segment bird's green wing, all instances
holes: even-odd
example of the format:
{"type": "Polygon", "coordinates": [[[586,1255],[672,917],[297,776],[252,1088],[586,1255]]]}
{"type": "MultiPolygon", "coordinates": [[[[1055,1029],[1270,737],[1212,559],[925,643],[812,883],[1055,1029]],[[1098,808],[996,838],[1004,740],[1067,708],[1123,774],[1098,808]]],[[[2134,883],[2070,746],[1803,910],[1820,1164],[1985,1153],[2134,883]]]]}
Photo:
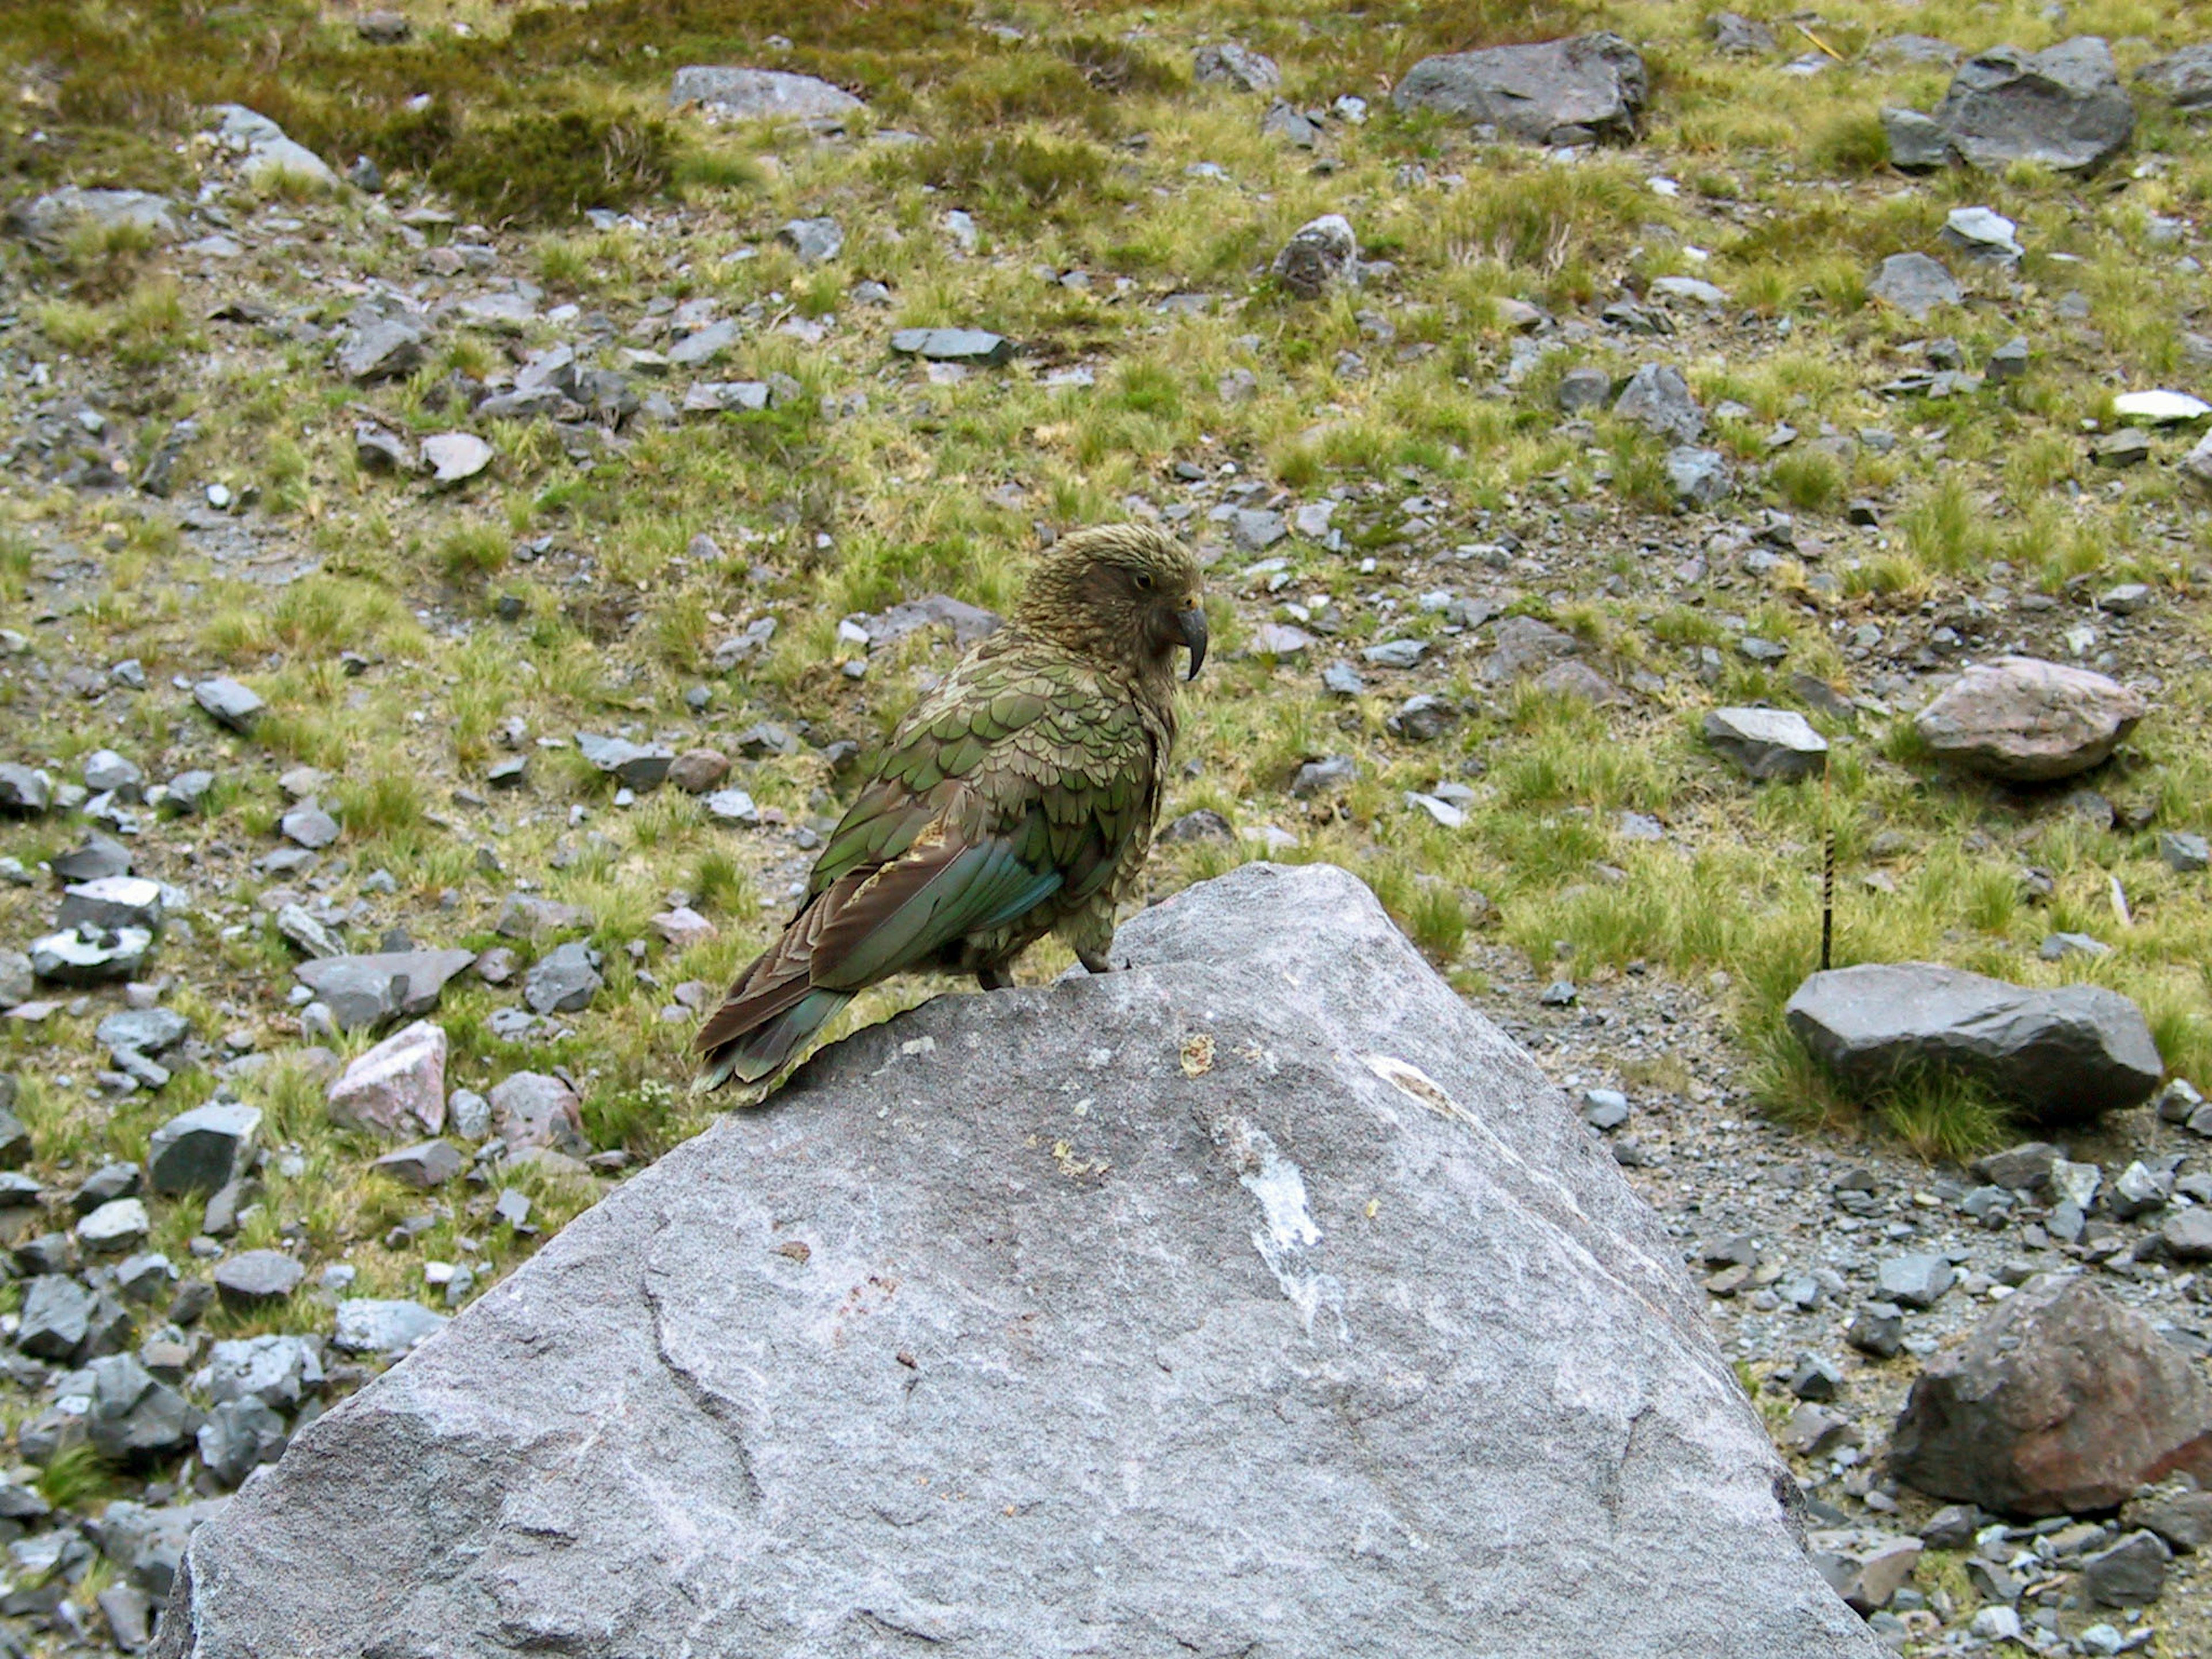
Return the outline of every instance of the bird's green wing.
{"type": "Polygon", "coordinates": [[[811,886],[817,899],[836,899],[813,950],[815,983],[858,986],[918,965],[962,936],[1006,925],[1060,892],[1086,898],[1107,883],[1149,809],[1155,767],[1152,744],[1136,709],[1086,672],[1060,664],[1029,665],[1005,658],[969,664],[912,714],[817,860],[811,886]]]}

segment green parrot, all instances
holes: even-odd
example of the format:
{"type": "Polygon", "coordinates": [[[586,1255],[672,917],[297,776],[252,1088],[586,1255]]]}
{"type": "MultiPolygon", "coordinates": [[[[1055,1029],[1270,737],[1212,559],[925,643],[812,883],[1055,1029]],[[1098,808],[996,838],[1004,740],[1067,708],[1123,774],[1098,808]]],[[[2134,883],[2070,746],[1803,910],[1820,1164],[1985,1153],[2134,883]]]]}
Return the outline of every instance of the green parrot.
{"type": "Polygon", "coordinates": [[[973,974],[987,992],[1010,984],[1012,962],[1039,938],[1057,932],[1091,973],[1107,972],[1117,904],[1130,892],[1151,848],[1176,735],[1175,653],[1189,651],[1188,678],[1196,678],[1208,642],[1198,564],[1188,548],[1153,528],[1119,524],[1070,533],[1044,555],[1009,623],[976,646],[906,717],[815,865],[805,901],[776,941],[745,969],[696,1037],[702,1092],[734,1079],[765,1088],[831,1017],[860,991],[896,974],[930,969],[973,974]]]}

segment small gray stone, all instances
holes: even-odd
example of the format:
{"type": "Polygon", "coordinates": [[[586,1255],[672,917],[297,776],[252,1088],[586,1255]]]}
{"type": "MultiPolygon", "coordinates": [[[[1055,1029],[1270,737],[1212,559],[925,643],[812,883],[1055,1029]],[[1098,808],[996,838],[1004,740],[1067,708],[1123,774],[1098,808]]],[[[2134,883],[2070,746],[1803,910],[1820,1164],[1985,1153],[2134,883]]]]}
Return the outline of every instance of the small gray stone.
{"type": "Polygon", "coordinates": [[[1304,763],[1291,780],[1290,793],[1296,799],[1310,799],[1336,792],[1348,786],[1357,777],[1357,765],[1350,757],[1334,756],[1304,763]]]}
{"type": "Polygon", "coordinates": [[[442,1138],[400,1149],[377,1158],[371,1168],[393,1176],[407,1185],[427,1190],[441,1186],[460,1173],[465,1164],[460,1152],[442,1138]]]}
{"type": "Polygon", "coordinates": [[[793,251],[803,264],[816,265],[836,258],[844,245],[844,233],[837,220],[827,216],[789,221],[780,228],[775,240],[793,251]]]}
{"type": "Polygon", "coordinates": [[[87,1337],[95,1305],[94,1295],[74,1279],[62,1273],[46,1273],[33,1279],[24,1292],[15,1342],[22,1352],[36,1358],[65,1361],[73,1356],[87,1337]]]}
{"type": "Polygon", "coordinates": [[[284,813],[278,826],[284,837],[309,850],[319,850],[335,842],[342,833],[341,826],[313,797],[284,813]]]}
{"type": "Polygon", "coordinates": [[[578,750],[596,769],[611,775],[632,789],[642,792],[655,788],[665,779],[675,757],[674,750],[665,744],[640,745],[623,739],[579,732],[574,738],[578,750]]]}
{"type": "Polygon", "coordinates": [[[283,1453],[289,1438],[283,1419],[260,1400],[249,1396],[216,1405],[197,1431],[197,1444],[202,1465],[225,1487],[235,1487],[258,1466],[275,1461],[283,1453]]]}
{"type": "Polygon", "coordinates": [[[1614,402],[1612,412],[1619,418],[1635,421],[1656,435],[1686,446],[1703,434],[1706,418],[1693,398],[1680,371],[1668,364],[1646,363],[1635,371],[1614,402]]]}
{"type": "Polygon", "coordinates": [[[151,1222],[143,1201],[136,1197],[115,1199],[101,1205],[81,1219],[75,1231],[81,1244],[90,1254],[116,1255],[130,1251],[143,1242],[150,1232],[151,1222]]]}
{"type": "Polygon", "coordinates": [[[154,1131],[149,1143],[148,1170],[149,1188],[159,1195],[216,1191],[245,1172],[255,1145],[262,1116],[258,1108],[216,1101],[177,1115],[154,1131]]]}
{"type": "Polygon", "coordinates": [[[426,338],[421,328],[407,319],[378,315],[356,328],[337,357],[339,371],[360,386],[405,376],[422,364],[426,338]]]}
{"type": "Polygon", "coordinates": [[[33,973],[39,979],[63,984],[85,986],[138,977],[152,945],[152,933],[138,927],[110,931],[88,926],[50,934],[33,941],[28,952],[33,973]]]}
{"type": "Polygon", "coordinates": [[[115,1462],[128,1462],[169,1454],[190,1443],[200,1416],[177,1390],[155,1378],[137,1358],[126,1354],[114,1354],[92,1361],[90,1405],[86,1415],[88,1437],[97,1452],[115,1462]]]}
{"type": "Polygon", "coordinates": [[[219,1403],[254,1397],[278,1411],[289,1412],[297,1408],[304,1398],[319,1391],[325,1378],[319,1350],[319,1340],[287,1334],[270,1334],[216,1342],[211,1350],[207,1383],[210,1398],[219,1403]]]}
{"type": "Polygon", "coordinates": [[[215,678],[198,683],[193,689],[193,698],[199,707],[218,723],[240,732],[249,732],[266,706],[261,698],[237,681],[226,678],[215,678]]]}
{"type": "Polygon", "coordinates": [[[493,1129],[511,1152],[537,1147],[575,1148],[582,1146],[580,1106],[573,1090],[559,1078],[542,1073],[518,1071],[491,1089],[489,1097],[493,1129]]]}
{"type": "Polygon", "coordinates": [[[1271,58],[1231,41],[1200,46],[1193,53],[1192,76],[1200,84],[1225,84],[1244,92],[1255,94],[1272,92],[1280,85],[1280,70],[1271,58]]]}
{"type": "Polygon", "coordinates": [[[332,1344],[344,1352],[384,1356],[403,1355],[443,1328],[448,1318],[411,1301],[352,1298],[338,1303],[332,1344]]]}
{"type": "Polygon", "coordinates": [[[1699,511],[1710,508],[1725,498],[1732,489],[1732,475],[1725,457],[1717,451],[1682,445],[1669,451],[1664,463],[1671,495],[1677,504],[1699,511]]]}
{"type": "Polygon", "coordinates": [[[1755,781],[1792,781],[1818,775],[1826,764],[1828,744],[1802,715],[1794,711],[1735,707],[1709,711],[1704,723],[1704,736],[1714,750],[1755,781]]]}
{"type": "Polygon", "coordinates": [[[1289,293],[1304,299],[1316,299],[1334,286],[1357,279],[1357,240],[1350,223],[1340,214],[1320,216],[1298,228],[1278,252],[1270,269],[1274,277],[1289,293]]]}
{"type": "Polygon", "coordinates": [[[2159,837],[2159,854],[2169,869],[2179,875],[2203,872],[2212,862],[2212,846],[2209,846],[2205,836],[2193,832],[2179,831],[2163,831],[2159,837]]]}
{"type": "Polygon", "coordinates": [[[559,946],[536,963],[525,975],[523,996],[526,1003],[536,1014],[578,1012],[587,1006],[605,982],[599,969],[600,953],[583,941],[571,941],[559,946]]]}
{"type": "Polygon", "coordinates": [[[450,431],[427,437],[422,443],[422,463],[432,473],[432,483],[443,487],[453,486],[479,475],[489,466],[495,453],[491,446],[481,438],[467,432],[450,431]]]}
{"type": "Polygon", "coordinates": [[[1014,352],[1013,342],[996,334],[974,328],[910,328],[894,332],[890,345],[895,354],[921,357],[927,361],[995,368],[1011,360],[1014,352]]]}
{"type": "Polygon", "coordinates": [[[1946,1258],[1932,1254],[1911,1253],[1883,1259],[1877,1267],[1877,1285],[1880,1294],[1887,1300],[1907,1306],[1923,1309],[1932,1307],[1954,1285],[1956,1276],[1946,1258]]]}
{"type": "Polygon", "coordinates": [[[2172,1552],[2163,1540],[2149,1530],[2136,1530],[2104,1549],[2082,1558],[2082,1586],[2093,1605],[2110,1607],[2142,1607],[2157,1601],[2162,1595],[2172,1552]]]}
{"type": "Polygon", "coordinates": [[[1614,397],[1613,375],[1598,367],[1585,365],[1569,368],[1562,376],[1555,391],[1554,400],[1558,408],[1571,416],[1604,407],[1614,397]]]}
{"type": "Polygon", "coordinates": [[[131,874],[133,862],[130,851],[120,843],[106,836],[89,832],[82,846],[51,859],[50,866],[55,877],[69,884],[89,882],[131,874]]]}
{"type": "Polygon", "coordinates": [[[219,1262],[212,1276],[218,1295],[228,1307],[252,1310],[286,1299],[296,1290],[305,1276],[305,1268],[296,1260],[282,1251],[266,1249],[248,1250],[219,1262]]]}
{"type": "Polygon", "coordinates": [[[46,773],[16,763],[0,763],[0,811],[25,816],[46,812],[52,805],[52,782],[46,773]]]}
{"type": "Polygon", "coordinates": [[[866,106],[860,100],[826,82],[804,74],[740,67],[695,65],[679,68],[674,74],[670,97],[672,108],[696,105],[711,115],[731,119],[782,118],[804,122],[839,121],[866,106]]]}
{"type": "Polygon", "coordinates": [[[67,886],[57,915],[58,927],[67,929],[89,927],[105,932],[133,927],[152,933],[159,930],[164,919],[163,890],[159,883],[137,877],[112,876],[67,886]]]}
{"type": "Polygon", "coordinates": [[[1956,283],[1942,265],[1923,253],[1908,252],[1888,256],[1867,286],[1869,294],[1917,321],[1923,319],[1936,307],[1960,304],[1963,295],[1956,283]]]}

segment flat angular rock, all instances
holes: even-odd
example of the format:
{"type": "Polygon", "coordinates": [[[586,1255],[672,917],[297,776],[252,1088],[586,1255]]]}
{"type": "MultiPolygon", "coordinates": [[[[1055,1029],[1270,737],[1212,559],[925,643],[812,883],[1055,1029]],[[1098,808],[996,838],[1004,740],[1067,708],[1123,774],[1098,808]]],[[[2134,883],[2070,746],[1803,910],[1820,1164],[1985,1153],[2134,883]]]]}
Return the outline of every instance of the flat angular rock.
{"type": "Polygon", "coordinates": [[[524,976],[524,1000],[532,1012],[541,1014],[577,1012],[587,1007],[604,983],[599,969],[600,954],[583,941],[572,941],[561,945],[532,966],[524,976]]]}
{"type": "Polygon", "coordinates": [[[104,231],[129,228],[159,244],[174,240],[180,233],[173,203],[165,198],[140,191],[69,186],[40,196],[9,210],[9,226],[18,235],[50,252],[63,252],[72,234],[83,226],[104,231]]]}
{"type": "Polygon", "coordinates": [[[1789,1027],[1813,1054],[1854,1088],[1875,1089],[1912,1066],[1954,1068],[2021,1106],[2033,1121],[2051,1124],[2082,1123],[2147,1100],[2162,1080],[2163,1065],[2140,1009],[2120,993],[2084,983],[2038,990],[1928,963],[1862,964],[1808,976],[1784,1007],[1789,1027]]]}
{"type": "Polygon", "coordinates": [[[443,1129],[445,1115],[445,1067],[448,1042],[441,1027],[420,1019],[388,1037],[355,1060],[326,1091],[326,1104],[331,1121],[340,1126],[391,1139],[422,1132],[435,1133],[443,1129]]]}
{"type": "Polygon", "coordinates": [[[405,1184],[426,1190],[439,1188],[459,1174],[465,1164],[460,1152],[447,1141],[436,1139],[389,1152],[376,1159],[371,1168],[395,1177],[405,1184]]]}
{"type": "Polygon", "coordinates": [[[338,1304],[332,1345],[345,1352],[390,1357],[405,1354],[445,1328],[449,1319],[415,1302],[356,1298],[338,1304]]]}
{"type": "Polygon", "coordinates": [[[1884,1299],[1906,1306],[1923,1309],[1932,1307],[1953,1285],[1956,1278],[1947,1259],[1937,1255],[1914,1253],[1886,1259],[1877,1267],[1877,1291],[1884,1299]]]}
{"type": "Polygon", "coordinates": [[[489,466],[495,453],[489,443],[471,433],[452,431],[434,434],[423,440],[421,447],[422,465],[432,473],[432,483],[441,486],[454,485],[479,475],[489,466]]]}
{"type": "Polygon", "coordinates": [[[65,928],[91,927],[112,931],[133,927],[150,933],[159,930],[165,915],[161,884],[139,877],[113,876],[67,886],[57,915],[58,926],[65,928]]]}
{"type": "Polygon", "coordinates": [[[573,1090],[558,1077],[521,1071],[506,1078],[489,1092],[493,1130],[512,1152],[540,1146],[570,1147],[582,1145],[580,1105],[573,1090]]]}
{"type": "Polygon", "coordinates": [[[789,221],[779,229],[775,240],[792,250],[802,263],[811,266],[834,259],[842,249],[845,238],[842,226],[835,218],[821,217],[789,221]]]}
{"type": "Polygon", "coordinates": [[[237,1486],[253,1468],[278,1458],[289,1440],[283,1419],[261,1401],[249,1397],[216,1406],[197,1431],[196,1443],[202,1466],[223,1486],[237,1486]]]}
{"type": "Polygon", "coordinates": [[[1725,457],[1717,451],[1681,445],[1668,452],[1664,463],[1671,495],[1678,505],[1698,511],[1711,508],[1726,497],[1732,489],[1732,474],[1725,457]]]}
{"type": "MultiPolygon", "coordinates": [[[[578,1650],[795,1658],[923,1641],[997,1655],[1454,1653],[1873,1659],[1882,1650],[1806,1560],[1784,1503],[1790,1480],[1713,1340],[1676,1247],[1561,1094],[1425,965],[1364,889],[1341,871],[1249,865],[1133,917],[1115,946],[1128,971],[930,1003],[825,1051],[762,1113],[724,1118],[578,1218],[409,1359],[324,1414],[191,1540],[163,1626],[168,1655],[578,1650]],[[699,1622],[737,1571],[747,1588],[743,1628],[699,1622]],[[1115,1295],[1095,1294],[1102,1271],[1164,1261],[1115,1295]],[[1062,1096],[1074,1074],[1091,1105],[1071,1120],[1062,1096]]],[[[383,1351],[357,1303],[337,1310],[339,1348],[383,1351]]]]}
{"type": "Polygon", "coordinates": [[[1882,137],[1889,147],[1889,164],[1899,173],[1929,173],[1952,164],[1951,141],[1931,117],[1912,108],[1892,108],[1882,110],[1882,137]]]}
{"type": "Polygon", "coordinates": [[[1421,59],[1404,74],[1392,96],[1400,110],[1430,109],[1496,127],[1502,136],[1534,143],[1588,141],[1587,134],[1628,142],[1636,136],[1638,117],[1648,97],[1648,80],[1643,59],[1626,40],[1608,32],[1534,44],[1503,46],[1421,59]]]}
{"type": "Polygon", "coordinates": [[[802,74],[731,66],[684,66],[674,73],[670,101],[674,108],[696,104],[705,112],[727,119],[782,118],[803,121],[839,120],[865,107],[862,100],[824,81],[802,74]]]}
{"type": "Polygon", "coordinates": [[[55,877],[67,883],[88,882],[131,873],[133,861],[129,850],[110,837],[92,831],[80,846],[49,860],[55,877]]]}
{"type": "Polygon", "coordinates": [[[95,1305],[94,1293],[65,1274],[52,1273],[33,1278],[25,1289],[15,1342],[23,1352],[35,1358],[53,1360],[68,1360],[87,1338],[95,1305]]]}
{"type": "Polygon", "coordinates": [[[216,1342],[210,1357],[208,1391],[210,1398],[219,1403],[252,1397],[287,1413],[296,1409],[305,1398],[319,1391],[325,1378],[316,1340],[284,1334],[216,1342]]]}
{"type": "Polygon", "coordinates": [[[52,782],[45,773],[15,763],[0,763],[0,811],[25,816],[39,814],[49,810],[52,803],[52,782]]]}
{"type": "Polygon", "coordinates": [[[1985,776],[2014,782],[2045,782],[2075,775],[2103,763],[2148,711],[2139,694],[2094,671],[2023,657],[2007,657],[1969,669],[1916,716],[1915,729],[1940,758],[1985,776]]]}
{"type": "Polygon", "coordinates": [[[128,1462],[169,1454],[189,1444],[201,1416],[178,1391],[156,1379],[131,1355],[118,1354],[95,1359],[89,1367],[93,1382],[86,1422],[88,1437],[95,1450],[113,1462],[128,1462]]]}
{"type": "Polygon", "coordinates": [[[152,932],[140,927],[108,930],[88,925],[59,932],[33,940],[28,952],[33,973],[38,979],[61,984],[86,986],[138,977],[152,945],[152,932]]]}
{"type": "Polygon", "coordinates": [[[1329,213],[1302,225],[1279,252],[1270,267],[1273,276],[1287,291],[1301,298],[1316,299],[1334,286],[1357,278],[1357,240],[1349,222],[1340,215],[1329,213]]]}
{"type": "Polygon", "coordinates": [[[919,356],[928,361],[990,367],[1000,366],[1012,359],[1014,350],[1013,343],[1004,337],[977,328],[908,328],[893,333],[890,347],[895,354],[919,356]]]}
{"type": "Polygon", "coordinates": [[[763,381],[702,381],[693,383],[685,393],[681,410],[687,414],[760,412],[770,405],[769,386],[763,381]]]}
{"type": "Polygon", "coordinates": [[[343,956],[304,962],[295,966],[295,975],[330,1007],[336,1023],[343,1031],[370,1028],[392,1017],[424,1015],[435,1009],[446,982],[475,962],[474,953],[459,948],[343,956]]]}
{"type": "Polygon", "coordinates": [[[1811,1562],[1851,1609],[1864,1617],[1887,1607],[1897,1591],[1911,1581],[1924,1546],[1921,1538],[1890,1533],[1872,1527],[1816,1530],[1808,1534],[1808,1544],[1811,1562]]]}
{"type": "Polygon", "coordinates": [[[2212,1394],[2186,1355],[2154,1330],[2148,1322],[2077,1276],[2045,1275],[2003,1302],[1960,1344],[1933,1357],[1912,1389],[1893,1436],[1892,1467],[1901,1480],[1935,1497],[1972,1502],[1997,1513],[2030,1517],[2110,1509],[2128,1499],[2137,1487],[2179,1470],[2201,1479],[2212,1473],[2212,1394]]]}
{"type": "Polygon", "coordinates": [[[1280,71],[1273,58],[1232,41],[1200,46],[1193,52],[1192,76],[1198,83],[1227,85],[1247,93],[1269,93],[1280,87],[1280,71]]]}
{"type": "Polygon", "coordinates": [[[2025,252],[2017,239],[2017,226],[2014,222],[1986,207],[1972,206],[1949,210],[1940,239],[1946,246],[1958,250],[1972,258],[2005,264],[2015,264],[2025,252]]]}
{"type": "Polygon", "coordinates": [[[137,1587],[166,1600],[169,1595],[191,1532],[222,1510],[227,1500],[215,1499],[153,1509],[125,1499],[111,1503],[99,1519],[96,1534],[103,1553],[137,1587]]]}
{"type": "Polygon", "coordinates": [[[1828,744],[1802,715],[1793,711],[1750,708],[1712,709],[1705,718],[1704,736],[1715,750],[1754,781],[1790,781],[1818,775],[1826,764],[1828,744]]]}
{"type": "Polygon", "coordinates": [[[145,1241],[152,1225],[143,1201],[135,1197],[114,1199],[98,1206],[79,1222],[76,1231],[80,1244],[88,1253],[114,1255],[126,1254],[145,1241]]]}
{"type": "Polygon", "coordinates": [[[337,173],[313,151],[291,138],[275,120],[247,107],[234,104],[214,105],[210,112],[221,118],[216,133],[220,143],[244,156],[240,173],[248,183],[263,187],[283,179],[298,180],[324,189],[335,189],[340,182],[337,173]]]}
{"type": "Polygon", "coordinates": [[[627,786],[641,792],[657,787],[666,777],[676,756],[665,744],[641,745],[617,738],[578,732],[574,738],[579,750],[597,770],[611,775],[627,786]]]}
{"type": "Polygon", "coordinates": [[[2212,1492],[2203,1491],[2188,1476],[2176,1476],[2133,1497],[2120,1510],[2121,1525],[2132,1529],[2146,1529],[2158,1534],[2176,1553],[2193,1553],[2212,1541],[2212,1492]]]}
{"type": "Polygon", "coordinates": [[[1668,364],[1647,363],[1636,369],[1613,403],[1613,412],[1619,418],[1635,421],[1656,435],[1687,445],[1705,431],[1705,416],[1696,403],[1680,371],[1668,364]]]}
{"type": "Polygon", "coordinates": [[[1971,166],[1996,171],[2023,160],[2062,171],[2087,171],[2100,167],[2125,149],[2132,137],[2136,115],[2106,42],[2096,37],[2075,37],[2035,54],[2003,46],[1977,55],[1961,64],[1933,118],[1954,151],[1971,166]]]}
{"type": "Polygon", "coordinates": [[[360,386],[409,375],[423,362],[427,337],[420,326],[404,318],[378,316],[368,319],[355,328],[337,355],[337,366],[344,377],[360,386]]]}
{"type": "Polygon", "coordinates": [[[2196,113],[2212,107],[2212,41],[2192,43],[2168,57],[2148,64],[2136,72],[2135,81],[2159,93],[2180,109],[2196,113]]]}
{"type": "Polygon", "coordinates": [[[949,630],[954,647],[963,651],[999,629],[1004,620],[995,612],[938,592],[895,605],[879,613],[863,613],[856,618],[867,635],[867,647],[872,653],[891,646],[923,629],[940,628],[949,630]]]}
{"type": "Polygon", "coordinates": [[[246,1172],[255,1146],[262,1115],[258,1108],[216,1101],[181,1114],[156,1128],[149,1141],[148,1175],[149,1188],[157,1194],[210,1193],[221,1189],[246,1172]]]}
{"type": "Polygon", "coordinates": [[[249,732],[266,706],[259,696],[234,679],[220,677],[200,682],[194,686],[192,695],[198,706],[220,724],[237,732],[249,732]]]}
{"type": "Polygon", "coordinates": [[[1961,302],[1964,295],[1944,266],[1923,253],[1906,252],[1887,256],[1868,285],[1868,293],[1914,320],[1921,320],[1939,306],[1954,306],[1961,302]]]}
{"type": "Polygon", "coordinates": [[[219,1296],[227,1306],[242,1309],[259,1308],[288,1298],[305,1278],[305,1267],[283,1251],[252,1249],[217,1264],[212,1277],[219,1296]]]}

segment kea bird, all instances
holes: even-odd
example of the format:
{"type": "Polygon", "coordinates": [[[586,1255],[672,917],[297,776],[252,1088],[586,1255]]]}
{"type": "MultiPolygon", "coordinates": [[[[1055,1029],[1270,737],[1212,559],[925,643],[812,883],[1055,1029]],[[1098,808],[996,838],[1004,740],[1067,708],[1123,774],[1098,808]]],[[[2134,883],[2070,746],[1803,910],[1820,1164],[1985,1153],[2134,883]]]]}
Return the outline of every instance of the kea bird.
{"type": "Polygon", "coordinates": [[[1043,556],[1009,623],[978,645],[908,714],[815,864],[803,902],[778,939],[744,970],[697,1036],[699,1091],[736,1080],[765,1091],[817,1031],[860,991],[896,974],[930,969],[973,975],[987,992],[1009,985],[1014,959],[1048,933],[1060,935],[1091,973],[1108,972],[1116,906],[1131,890],[1151,847],[1176,734],[1176,653],[1188,651],[1188,678],[1196,678],[1208,642],[1198,567],[1191,552],[1166,533],[1120,524],[1072,532],[1043,556]]]}

